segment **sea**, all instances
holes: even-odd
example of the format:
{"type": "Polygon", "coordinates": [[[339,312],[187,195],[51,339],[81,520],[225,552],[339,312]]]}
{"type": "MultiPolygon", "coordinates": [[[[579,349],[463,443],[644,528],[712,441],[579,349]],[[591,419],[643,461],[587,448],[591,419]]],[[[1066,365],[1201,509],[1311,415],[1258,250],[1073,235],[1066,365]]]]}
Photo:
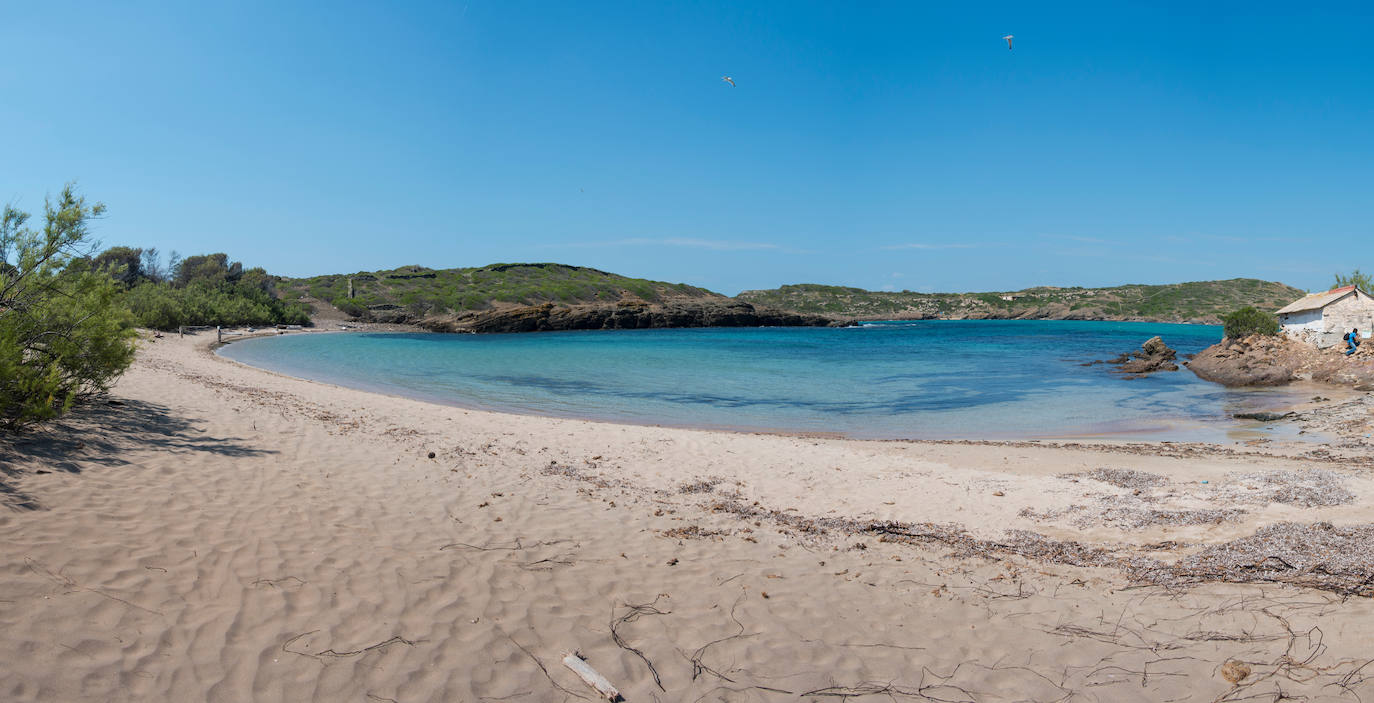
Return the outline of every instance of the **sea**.
{"type": "Polygon", "coordinates": [[[1091,364],[1135,349],[1157,334],[1183,358],[1220,340],[1223,331],[1217,326],[1121,322],[980,320],[872,322],[849,328],[714,328],[582,331],[482,335],[412,333],[310,332],[240,340],[220,349],[225,358],[284,374],[359,389],[475,409],[627,423],[730,430],[821,434],[870,439],[962,439],[1127,438],[1186,441],[1228,441],[1282,434],[1289,423],[1266,424],[1233,419],[1235,413],[1283,409],[1311,398],[1311,389],[1228,389],[1199,379],[1186,368],[1128,380],[1105,364],[1091,364]]]}

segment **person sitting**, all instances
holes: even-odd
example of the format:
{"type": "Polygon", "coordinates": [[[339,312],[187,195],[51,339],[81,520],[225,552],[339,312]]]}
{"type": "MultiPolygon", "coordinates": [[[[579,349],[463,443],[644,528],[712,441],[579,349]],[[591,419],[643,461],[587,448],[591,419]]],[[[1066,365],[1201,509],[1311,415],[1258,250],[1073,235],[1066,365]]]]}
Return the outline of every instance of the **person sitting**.
{"type": "Polygon", "coordinates": [[[1344,337],[1348,347],[1345,353],[1348,356],[1353,354],[1357,349],[1361,342],[1358,328],[1354,328],[1348,333],[1344,337]]]}

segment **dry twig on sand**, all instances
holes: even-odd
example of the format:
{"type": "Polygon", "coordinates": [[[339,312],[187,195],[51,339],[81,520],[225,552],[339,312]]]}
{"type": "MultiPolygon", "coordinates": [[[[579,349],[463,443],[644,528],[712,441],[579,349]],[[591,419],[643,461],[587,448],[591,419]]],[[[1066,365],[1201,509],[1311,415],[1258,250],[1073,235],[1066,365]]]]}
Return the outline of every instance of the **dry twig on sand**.
{"type": "Polygon", "coordinates": [[[364,654],[368,652],[384,648],[394,644],[402,644],[413,646],[426,640],[409,640],[398,635],[377,643],[359,649],[340,652],[330,648],[313,654],[305,651],[290,649],[290,645],[303,638],[321,631],[317,629],[291,637],[280,646],[281,651],[308,657],[319,660],[323,657],[329,657],[342,658],[364,654]]]}
{"type": "Polygon", "coordinates": [[[618,630],[622,626],[633,622],[645,615],[666,615],[672,611],[661,611],[655,607],[662,596],[660,595],[650,603],[635,605],[626,603],[627,613],[617,618],[613,607],[610,631],[614,642],[620,647],[638,656],[648,667],[657,686],[662,690],[666,692],[656,667],[641,650],[631,646],[623,639],[618,630]]]}
{"type": "Polygon", "coordinates": [[[746,638],[753,635],[745,635],[745,626],[738,619],[734,613],[745,595],[741,594],[732,606],[729,615],[731,619],[740,630],[735,634],[708,642],[695,650],[688,658],[693,668],[692,677],[694,681],[703,673],[709,673],[726,682],[734,683],[734,680],[719,671],[708,666],[703,662],[706,652],[711,646],[739,638],[746,638]]]}
{"type": "Polygon", "coordinates": [[[554,688],[566,694],[580,699],[587,700],[587,697],[561,686],[558,682],[554,680],[541,660],[528,649],[515,640],[510,634],[499,628],[497,629],[510,640],[517,648],[534,662],[543,673],[546,678],[554,688]]]}

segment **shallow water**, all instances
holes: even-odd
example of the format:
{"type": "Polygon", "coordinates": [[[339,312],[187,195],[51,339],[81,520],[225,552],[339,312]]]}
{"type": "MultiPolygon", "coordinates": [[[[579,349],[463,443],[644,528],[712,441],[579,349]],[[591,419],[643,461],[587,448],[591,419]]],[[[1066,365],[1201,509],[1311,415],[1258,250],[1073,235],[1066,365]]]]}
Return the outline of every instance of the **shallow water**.
{"type": "Polygon", "coordinates": [[[1053,321],[924,321],[872,323],[856,328],[727,328],[598,331],[487,335],[373,333],[297,334],[239,341],[220,350],[224,357],[282,373],[351,387],[476,408],[568,417],[695,427],[837,433],[862,438],[1016,438],[1107,435],[1214,441],[1240,437],[1231,413],[1285,407],[1311,396],[1295,389],[1230,390],[1199,380],[1187,369],[1127,381],[1104,365],[1084,366],[1086,361],[1114,357],[1159,334],[1182,355],[1199,351],[1221,338],[1220,327],[1145,323],[1053,321]]]}

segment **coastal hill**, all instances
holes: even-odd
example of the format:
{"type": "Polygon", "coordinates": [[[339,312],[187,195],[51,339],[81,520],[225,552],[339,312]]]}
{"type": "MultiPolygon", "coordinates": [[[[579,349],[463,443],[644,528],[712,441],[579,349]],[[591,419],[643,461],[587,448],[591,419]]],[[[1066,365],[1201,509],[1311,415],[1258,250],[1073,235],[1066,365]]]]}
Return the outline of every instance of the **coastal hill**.
{"type": "Polygon", "coordinates": [[[877,292],[857,288],[810,284],[786,285],[777,289],[744,291],[735,299],[782,310],[866,320],[885,319],[1036,319],[1150,321],[1219,324],[1223,316],[1246,305],[1272,311],[1304,295],[1304,291],[1276,282],[1240,278],[1227,280],[1157,285],[1126,285],[1106,288],[1060,287],[1037,287],[1017,291],[974,293],[877,292]]]}
{"type": "Polygon", "coordinates": [[[623,329],[664,327],[741,326],[826,326],[833,323],[833,317],[777,311],[693,286],[626,277],[590,268],[553,263],[517,263],[439,270],[413,265],[390,270],[279,280],[279,287],[284,298],[301,300],[313,306],[317,317],[330,317],[331,307],[347,316],[368,321],[415,324],[438,332],[507,332],[580,329],[623,329]]]}
{"type": "Polygon", "coordinates": [[[330,303],[344,311],[361,315],[367,310],[388,311],[403,308],[413,316],[420,317],[436,313],[490,310],[495,308],[550,303],[566,305],[614,303],[629,299],[653,302],[680,300],[726,299],[721,295],[699,287],[626,277],[590,268],[551,263],[507,264],[499,263],[481,267],[443,269],[409,266],[383,271],[328,275],[282,281],[282,289],[330,303]]]}
{"type": "Polygon", "coordinates": [[[552,263],[504,263],[478,267],[441,269],[413,266],[378,271],[278,279],[281,297],[313,305],[317,317],[413,324],[434,330],[490,332],[564,329],[784,325],[824,326],[854,320],[893,319],[1063,319],[1219,323],[1224,315],[1248,305],[1272,311],[1303,295],[1303,291],[1280,283],[1250,279],[1094,288],[1039,287],[1010,292],[954,293],[877,292],[857,288],[809,284],[788,285],[774,290],[750,290],[732,298],[698,287],[623,276],[591,268],[552,263]]]}

